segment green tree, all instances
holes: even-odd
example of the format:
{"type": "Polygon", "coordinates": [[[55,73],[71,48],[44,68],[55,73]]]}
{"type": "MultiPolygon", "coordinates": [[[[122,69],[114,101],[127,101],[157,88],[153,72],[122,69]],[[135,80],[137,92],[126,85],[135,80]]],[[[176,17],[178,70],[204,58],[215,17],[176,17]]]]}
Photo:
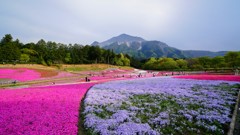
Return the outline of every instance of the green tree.
{"type": "Polygon", "coordinates": [[[89,60],[94,61],[95,61],[97,64],[99,60],[100,62],[101,57],[102,53],[101,55],[101,50],[99,46],[90,46],[88,56],[89,60]]]}
{"type": "Polygon", "coordinates": [[[130,66],[130,59],[126,58],[128,57],[123,57],[125,58],[122,60],[124,66],[130,66]]]}
{"type": "MultiPolygon", "coordinates": [[[[29,60],[26,61],[31,62],[37,62],[38,60],[38,52],[32,49],[26,48],[22,48],[21,51],[21,55],[20,59],[22,62],[22,54],[24,54],[28,55],[29,59],[29,60]]],[[[28,46],[23,46],[26,47],[28,46]]],[[[25,55],[24,57],[26,57],[25,55]]]]}
{"type": "Polygon", "coordinates": [[[157,64],[156,66],[157,62],[156,58],[152,57],[146,62],[145,63],[143,66],[144,69],[156,69],[156,68],[157,64]]]}
{"type": "Polygon", "coordinates": [[[213,63],[211,64],[213,68],[221,68],[226,66],[225,60],[223,56],[217,56],[213,58],[212,58],[211,62],[213,63]]]}
{"type": "Polygon", "coordinates": [[[181,59],[177,59],[179,60],[176,60],[178,67],[182,69],[187,69],[187,64],[188,64],[186,60],[181,59]]]}
{"type": "Polygon", "coordinates": [[[2,38],[0,43],[2,44],[0,45],[6,45],[4,44],[9,43],[13,42],[13,36],[12,38],[11,34],[7,34],[2,38]]]}
{"type": "Polygon", "coordinates": [[[20,61],[28,62],[30,59],[29,55],[27,54],[21,54],[20,59],[20,61]]]}
{"type": "Polygon", "coordinates": [[[232,68],[236,68],[236,67],[240,66],[239,63],[240,52],[228,52],[224,57],[226,62],[228,66],[232,68]]]}
{"type": "Polygon", "coordinates": [[[48,41],[50,42],[47,42],[46,46],[46,50],[47,52],[45,56],[44,57],[44,58],[47,62],[48,65],[56,64],[57,62],[59,65],[60,61],[59,57],[60,57],[57,53],[57,49],[58,47],[56,43],[54,42],[48,41]]]}
{"type": "Polygon", "coordinates": [[[193,59],[189,59],[187,60],[188,64],[188,67],[192,70],[203,70],[204,68],[200,63],[198,58],[191,58],[193,59]]]}
{"type": "Polygon", "coordinates": [[[37,63],[42,64],[46,64],[46,60],[45,59],[47,55],[47,51],[46,42],[42,39],[40,40],[36,43],[36,44],[34,48],[34,50],[38,52],[38,59],[37,63]]]}
{"type": "Polygon", "coordinates": [[[68,45],[66,45],[59,43],[58,42],[57,47],[56,54],[55,54],[57,58],[60,63],[64,62],[69,63],[71,62],[71,58],[70,61],[66,62],[65,59],[67,55],[67,52],[71,57],[71,55],[67,46],[68,45]]]}
{"type": "Polygon", "coordinates": [[[20,53],[20,48],[18,46],[19,42],[17,41],[13,41],[13,39],[11,35],[10,34],[6,34],[5,37],[3,37],[0,43],[1,46],[0,51],[0,59],[3,61],[15,61],[20,59],[21,51],[20,53]]]}
{"type": "Polygon", "coordinates": [[[71,55],[70,54],[71,58],[71,62],[69,63],[76,64],[82,64],[86,61],[84,61],[85,57],[87,57],[86,55],[84,58],[84,53],[88,53],[88,50],[84,48],[87,48],[77,44],[71,45],[70,43],[69,47],[69,51],[71,55]]]}
{"type": "Polygon", "coordinates": [[[111,51],[109,50],[103,50],[102,55],[103,61],[108,64],[110,64],[110,57],[111,51]]]}
{"type": "Polygon", "coordinates": [[[65,62],[68,63],[70,63],[71,59],[71,54],[69,53],[67,53],[65,58],[65,62]]]}
{"type": "Polygon", "coordinates": [[[114,63],[117,65],[122,66],[129,66],[130,64],[130,59],[129,59],[126,57],[121,53],[117,55],[116,55],[114,59],[114,63]]]}
{"type": "Polygon", "coordinates": [[[123,66],[125,64],[123,63],[124,55],[121,53],[117,55],[116,56],[114,59],[114,63],[119,66],[123,66]]]}
{"type": "Polygon", "coordinates": [[[160,60],[160,68],[166,70],[173,70],[178,68],[178,65],[176,61],[173,60],[175,59],[169,58],[162,58],[164,59],[160,60]]]}
{"type": "Polygon", "coordinates": [[[202,67],[206,68],[210,68],[211,62],[211,58],[209,57],[199,57],[198,60],[199,58],[199,63],[202,67]]]}

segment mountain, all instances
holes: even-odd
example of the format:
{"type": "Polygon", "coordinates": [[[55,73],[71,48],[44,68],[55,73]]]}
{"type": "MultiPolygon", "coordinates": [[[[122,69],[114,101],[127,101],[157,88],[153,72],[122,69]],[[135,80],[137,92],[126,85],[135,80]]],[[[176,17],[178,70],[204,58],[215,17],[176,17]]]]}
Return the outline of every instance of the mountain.
{"type": "Polygon", "coordinates": [[[189,58],[207,56],[212,57],[225,55],[226,51],[216,52],[206,51],[186,50],[181,50],[167,45],[167,44],[160,41],[147,41],[140,37],[127,35],[128,34],[122,34],[118,36],[117,36],[105,41],[100,43],[96,41],[91,44],[95,46],[98,45],[103,48],[112,50],[116,53],[124,53],[129,55],[138,59],[146,59],[152,57],[162,57],[181,58],[189,58]]]}
{"type": "Polygon", "coordinates": [[[159,41],[145,41],[141,42],[134,42],[128,43],[130,42],[125,42],[120,44],[116,42],[102,48],[107,49],[112,49],[117,53],[124,53],[134,57],[138,59],[144,59],[152,57],[170,57],[179,58],[183,58],[185,57],[181,50],[171,47],[164,43],[159,41]]]}
{"type": "Polygon", "coordinates": [[[110,39],[103,42],[99,43],[96,41],[91,44],[92,45],[96,45],[97,42],[99,46],[102,47],[113,44],[113,43],[117,43],[120,44],[128,42],[128,43],[135,42],[140,42],[145,41],[144,39],[140,37],[136,37],[125,34],[121,34],[121,35],[114,37],[113,37],[110,39]]]}

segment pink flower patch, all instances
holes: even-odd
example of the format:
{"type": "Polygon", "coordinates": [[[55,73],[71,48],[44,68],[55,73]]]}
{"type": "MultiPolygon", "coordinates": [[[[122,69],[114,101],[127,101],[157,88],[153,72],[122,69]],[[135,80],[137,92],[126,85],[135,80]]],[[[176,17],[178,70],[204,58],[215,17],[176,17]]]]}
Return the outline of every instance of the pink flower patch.
{"type": "Polygon", "coordinates": [[[35,80],[41,77],[41,74],[33,70],[22,68],[18,68],[20,69],[0,69],[0,78],[8,79],[12,80],[23,81],[35,80]]]}
{"type": "Polygon", "coordinates": [[[232,81],[236,81],[240,82],[240,76],[232,75],[186,75],[184,76],[174,76],[174,78],[177,78],[190,79],[206,80],[219,80],[232,81]]]}
{"type": "Polygon", "coordinates": [[[0,89],[0,133],[8,135],[12,134],[73,134],[77,134],[77,128],[80,103],[84,95],[90,87],[94,85],[94,83],[88,83],[84,84],[79,84],[47,86],[41,87],[30,88],[26,88],[14,90],[10,90],[0,89]]]}
{"type": "Polygon", "coordinates": [[[54,76],[54,78],[67,77],[74,76],[74,74],[66,72],[59,72],[57,76],[54,76]]]}

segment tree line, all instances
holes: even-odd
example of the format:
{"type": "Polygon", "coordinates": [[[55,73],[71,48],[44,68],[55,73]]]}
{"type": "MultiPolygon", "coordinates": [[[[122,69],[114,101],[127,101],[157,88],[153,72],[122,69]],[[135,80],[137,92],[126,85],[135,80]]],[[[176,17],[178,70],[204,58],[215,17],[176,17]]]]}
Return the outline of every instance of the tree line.
{"type": "Polygon", "coordinates": [[[130,60],[128,55],[120,54],[116,54],[111,50],[107,50],[103,49],[98,46],[93,46],[85,45],[85,46],[78,44],[73,44],[65,45],[67,44],[58,43],[50,41],[47,42],[42,39],[35,43],[29,43],[25,44],[21,43],[18,39],[14,40],[11,34],[7,34],[1,39],[0,46],[0,62],[4,64],[5,63],[34,63],[46,65],[50,66],[56,64],[82,64],[99,63],[103,63],[116,65],[123,66],[130,66],[130,60]]]}
{"type": "Polygon", "coordinates": [[[145,60],[139,60],[122,53],[118,54],[114,53],[113,50],[107,50],[103,49],[98,46],[83,45],[77,44],[71,44],[67,45],[50,41],[47,42],[42,39],[35,43],[30,43],[22,44],[18,39],[14,40],[11,34],[7,34],[0,40],[0,62],[4,64],[5,63],[14,63],[12,64],[20,63],[33,63],[46,65],[50,66],[56,64],[83,64],[102,63],[123,66],[132,66],[138,68],[149,70],[194,70],[217,69],[228,68],[235,69],[240,67],[240,52],[229,52],[224,56],[218,56],[213,58],[207,57],[181,59],[161,57],[162,58],[152,58],[145,60]]]}
{"type": "Polygon", "coordinates": [[[239,69],[240,67],[240,52],[228,52],[224,55],[226,56],[217,56],[212,58],[208,57],[203,57],[193,58],[183,59],[165,58],[167,57],[159,58],[151,58],[147,60],[142,63],[142,68],[144,69],[163,70],[210,70],[229,69],[239,69]]]}

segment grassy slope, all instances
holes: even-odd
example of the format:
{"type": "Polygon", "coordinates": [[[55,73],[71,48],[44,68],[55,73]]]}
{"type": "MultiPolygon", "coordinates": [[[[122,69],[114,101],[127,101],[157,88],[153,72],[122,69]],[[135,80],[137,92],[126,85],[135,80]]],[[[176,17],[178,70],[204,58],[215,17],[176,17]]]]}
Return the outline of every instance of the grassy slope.
{"type": "Polygon", "coordinates": [[[117,66],[105,64],[82,64],[78,65],[63,65],[62,68],[66,71],[74,72],[85,71],[99,71],[104,70],[110,68],[117,68],[127,70],[132,70],[133,68],[125,66],[124,67],[120,66],[117,66]]]}
{"type": "MultiPolygon", "coordinates": [[[[45,66],[37,64],[19,64],[15,65],[9,64],[4,65],[0,64],[0,68],[13,68],[11,69],[18,68],[25,68],[32,69],[40,73],[41,74],[41,78],[45,78],[45,79],[23,82],[16,84],[9,84],[1,85],[0,87],[10,87],[18,85],[19,86],[23,85],[27,85],[42,84],[40,85],[48,84],[52,82],[56,82],[60,83],[67,82],[74,82],[79,81],[79,79],[83,78],[83,76],[79,74],[79,76],[68,76],[64,77],[50,78],[56,76],[57,76],[59,72],[61,72],[65,71],[78,74],[78,73],[86,71],[88,72],[91,71],[97,71],[97,72],[105,70],[109,68],[115,68],[127,70],[133,70],[133,68],[129,67],[122,67],[104,64],[87,64],[69,65],[62,65],[60,66],[61,68],[54,66],[48,67],[50,66],[45,66]]],[[[85,74],[87,73],[82,73],[85,74]]]]}

